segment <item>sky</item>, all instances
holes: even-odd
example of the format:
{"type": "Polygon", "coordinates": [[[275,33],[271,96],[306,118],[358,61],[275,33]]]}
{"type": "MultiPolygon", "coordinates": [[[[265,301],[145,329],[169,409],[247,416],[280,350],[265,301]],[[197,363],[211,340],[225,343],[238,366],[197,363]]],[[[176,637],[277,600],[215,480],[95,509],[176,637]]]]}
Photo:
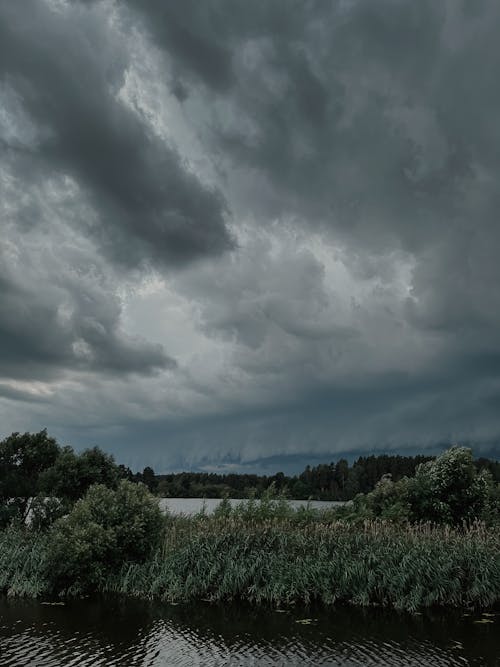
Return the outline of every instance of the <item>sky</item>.
{"type": "Polygon", "coordinates": [[[379,452],[433,452],[455,443],[472,444],[476,454],[500,455],[500,86],[499,3],[495,0],[224,0],[168,2],[161,0],[0,0],[0,436],[45,428],[61,442],[79,448],[98,445],[134,469],[248,471],[300,470],[305,463],[379,452]]]}

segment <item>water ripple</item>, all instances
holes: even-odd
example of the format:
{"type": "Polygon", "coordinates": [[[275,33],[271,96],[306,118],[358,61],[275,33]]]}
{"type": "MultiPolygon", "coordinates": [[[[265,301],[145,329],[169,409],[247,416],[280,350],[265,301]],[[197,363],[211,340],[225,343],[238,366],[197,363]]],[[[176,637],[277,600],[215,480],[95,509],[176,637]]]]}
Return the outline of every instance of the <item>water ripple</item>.
{"type": "Polygon", "coordinates": [[[315,612],[315,619],[301,619],[299,613],[277,614],[273,612],[199,606],[177,608],[130,601],[100,601],[75,603],[63,608],[43,607],[36,602],[0,600],[0,667],[156,667],[164,665],[183,667],[264,667],[277,666],[354,667],[372,665],[403,667],[452,667],[499,665],[498,622],[486,625],[474,624],[473,618],[464,619],[459,615],[416,618],[395,613],[353,610],[315,612]]]}

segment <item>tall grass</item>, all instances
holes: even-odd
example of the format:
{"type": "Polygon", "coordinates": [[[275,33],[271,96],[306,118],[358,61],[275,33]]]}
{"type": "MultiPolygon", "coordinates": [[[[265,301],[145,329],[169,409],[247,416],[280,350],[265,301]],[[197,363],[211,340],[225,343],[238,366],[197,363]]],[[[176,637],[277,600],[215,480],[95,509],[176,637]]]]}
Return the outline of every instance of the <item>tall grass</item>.
{"type": "Polygon", "coordinates": [[[332,523],[313,522],[300,525],[289,519],[254,521],[233,517],[186,521],[179,526],[172,525],[164,546],[147,563],[124,565],[119,573],[107,581],[106,590],[131,595],[175,601],[186,601],[201,598],[216,601],[240,599],[256,603],[285,604],[317,602],[328,604],[343,602],[359,605],[381,605],[410,610],[436,605],[487,607],[500,601],[500,538],[479,524],[462,531],[428,526],[405,527],[368,521],[361,527],[339,521],[332,523]]]}
{"type": "MultiPolygon", "coordinates": [[[[289,514],[283,508],[268,508],[266,512],[251,510],[251,505],[236,511],[223,511],[214,516],[168,517],[165,540],[145,563],[124,563],[119,571],[105,578],[97,592],[111,592],[178,602],[205,599],[213,601],[239,600],[276,605],[316,602],[326,604],[383,605],[409,610],[432,606],[465,606],[483,608],[500,603],[500,534],[479,523],[459,529],[426,525],[405,526],[377,521],[367,521],[357,525],[314,512],[289,514]]],[[[18,529],[10,529],[0,533],[0,589],[10,594],[37,597],[53,592],[48,557],[50,550],[50,533],[39,533],[18,529]]]]}
{"type": "Polygon", "coordinates": [[[50,586],[48,572],[49,537],[47,533],[29,531],[19,528],[11,527],[0,531],[0,592],[13,596],[38,597],[46,593],[50,586]]]}

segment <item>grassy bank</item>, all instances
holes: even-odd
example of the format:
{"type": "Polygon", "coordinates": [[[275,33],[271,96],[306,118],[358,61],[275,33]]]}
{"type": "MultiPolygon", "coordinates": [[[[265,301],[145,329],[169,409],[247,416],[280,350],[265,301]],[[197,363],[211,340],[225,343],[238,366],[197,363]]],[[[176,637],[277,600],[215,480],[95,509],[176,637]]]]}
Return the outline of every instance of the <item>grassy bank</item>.
{"type": "MultiPolygon", "coordinates": [[[[489,530],[479,523],[463,530],[444,527],[408,526],[372,521],[356,525],[316,514],[284,514],[272,517],[235,515],[168,519],[164,540],[144,563],[124,563],[117,571],[102,577],[95,590],[178,602],[199,599],[223,601],[238,600],[279,605],[317,601],[328,605],[341,602],[357,605],[376,604],[410,610],[437,605],[487,607],[500,602],[500,537],[497,530],[489,530]]],[[[9,594],[39,597],[56,593],[51,576],[49,535],[12,528],[0,533],[0,588],[9,594]]],[[[70,592],[79,593],[78,584],[70,587],[70,592]]]]}

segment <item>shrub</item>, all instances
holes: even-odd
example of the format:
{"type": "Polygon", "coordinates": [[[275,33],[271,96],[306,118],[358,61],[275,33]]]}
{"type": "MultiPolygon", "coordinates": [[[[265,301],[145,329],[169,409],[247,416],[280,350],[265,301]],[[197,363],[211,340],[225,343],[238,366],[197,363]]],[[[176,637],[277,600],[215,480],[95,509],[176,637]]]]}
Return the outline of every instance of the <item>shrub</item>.
{"type": "Polygon", "coordinates": [[[490,499],[495,491],[490,473],[485,470],[478,471],[474,465],[471,450],[463,447],[452,447],[434,460],[418,466],[415,477],[407,481],[407,498],[411,508],[411,516],[413,520],[455,524],[472,521],[478,518],[483,518],[490,505],[490,499]]]}
{"type": "Polygon", "coordinates": [[[39,531],[48,529],[56,520],[66,515],[70,510],[70,505],[61,499],[50,496],[47,497],[42,494],[39,494],[31,499],[26,520],[27,525],[30,529],[39,531]]]}
{"type": "Polygon", "coordinates": [[[97,484],[90,487],[84,498],[77,502],[68,516],[57,521],[52,530],[50,545],[50,574],[56,591],[78,592],[97,589],[107,575],[126,561],[142,562],[159,543],[163,535],[164,519],[157,501],[142,484],[136,484],[123,480],[116,490],[97,484]]]}
{"type": "Polygon", "coordinates": [[[407,496],[407,487],[408,481],[406,477],[397,482],[393,482],[390,474],[386,474],[382,478],[376,485],[374,490],[367,494],[360,494],[354,498],[354,513],[360,518],[369,519],[378,517],[384,519],[396,521],[404,521],[408,519],[410,512],[410,507],[407,496]]]}
{"type": "Polygon", "coordinates": [[[403,521],[444,523],[454,525],[473,522],[478,519],[486,521],[490,524],[498,523],[500,506],[498,485],[493,482],[490,472],[484,470],[478,471],[474,465],[471,450],[461,447],[453,447],[435,459],[422,464],[418,467],[414,478],[404,478],[395,483],[386,474],[371,493],[358,495],[354,500],[353,511],[346,516],[354,520],[378,518],[403,521]]]}

